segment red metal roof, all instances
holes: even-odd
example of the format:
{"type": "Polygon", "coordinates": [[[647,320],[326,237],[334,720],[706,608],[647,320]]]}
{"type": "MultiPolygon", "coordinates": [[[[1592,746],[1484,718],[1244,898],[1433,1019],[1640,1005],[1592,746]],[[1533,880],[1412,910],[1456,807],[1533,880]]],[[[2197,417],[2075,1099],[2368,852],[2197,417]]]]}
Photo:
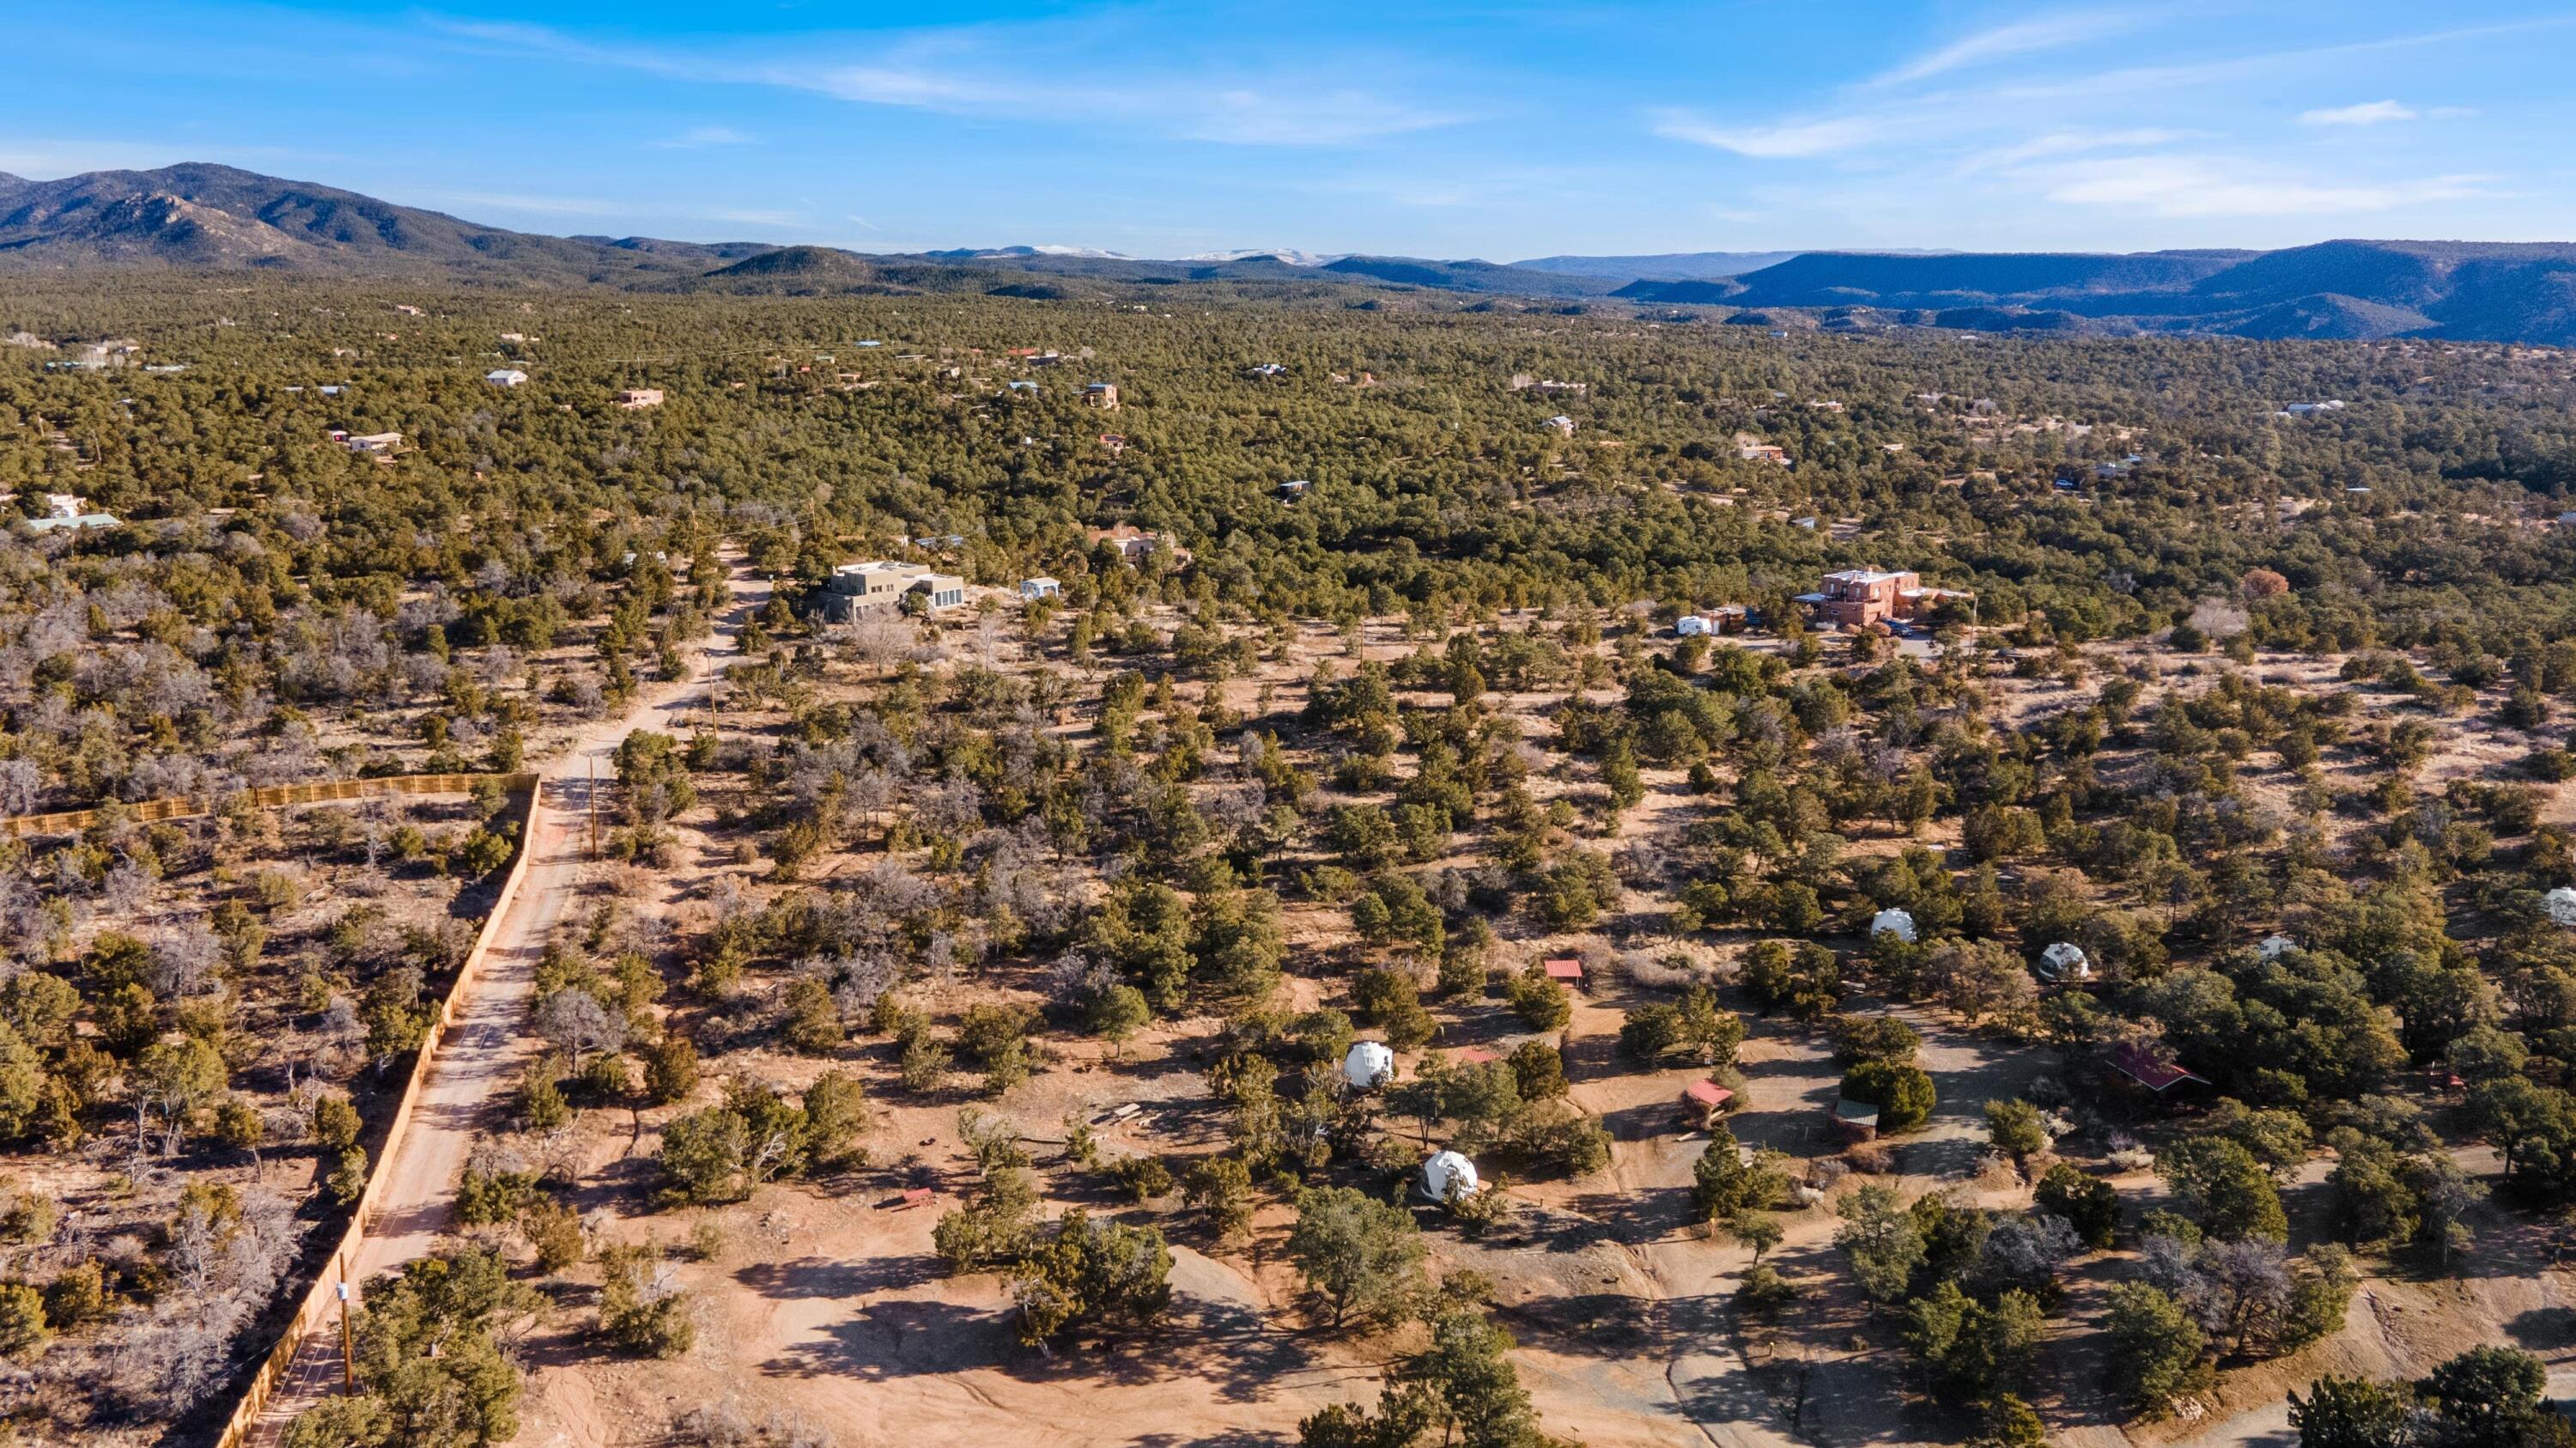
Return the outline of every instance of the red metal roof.
{"type": "Polygon", "coordinates": [[[1729,1089],[1718,1086],[1713,1080],[1703,1079],[1690,1084],[1685,1090],[1684,1095],[1689,1102],[1710,1107],[1721,1106],[1734,1099],[1735,1093],[1729,1089]]]}
{"type": "Polygon", "coordinates": [[[2185,1080],[2208,1084],[2207,1080],[2176,1065],[2160,1062],[2143,1047],[2132,1041],[2113,1048],[2107,1058],[2111,1066],[2151,1090],[2159,1093],[2185,1080]]]}
{"type": "Polygon", "coordinates": [[[1571,957],[1549,958],[1543,962],[1544,973],[1551,979],[1580,979],[1584,973],[1580,958],[1571,957]]]}

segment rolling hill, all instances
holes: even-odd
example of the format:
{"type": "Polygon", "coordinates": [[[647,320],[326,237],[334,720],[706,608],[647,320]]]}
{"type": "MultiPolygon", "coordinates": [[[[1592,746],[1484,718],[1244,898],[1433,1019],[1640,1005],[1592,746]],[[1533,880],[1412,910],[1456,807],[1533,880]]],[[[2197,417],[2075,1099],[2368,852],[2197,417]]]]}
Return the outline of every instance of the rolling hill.
{"type": "Polygon", "coordinates": [[[191,163],[150,171],[105,171],[42,182],[0,174],[0,270],[61,271],[110,265],[220,270],[250,268],[365,275],[446,272],[494,280],[602,283],[697,273],[767,248],[749,243],[733,246],[546,236],[494,228],[313,183],[284,180],[219,165],[191,163]]]}
{"type": "Polygon", "coordinates": [[[1412,292],[1420,305],[1446,295],[1493,305],[1721,307],[1734,316],[1829,312],[1828,324],[1921,325],[2003,331],[2200,333],[2275,339],[2425,337],[2576,345],[2576,244],[2340,240],[2272,251],[2198,250],[2122,254],[1905,252],[1685,253],[1638,256],[1548,256],[1521,263],[1279,251],[1228,252],[1159,261],[1070,246],[1018,246],[899,255],[866,255],[828,247],[533,234],[492,227],[343,190],[201,162],[148,171],[103,171],[47,181],[0,175],[0,274],[136,268],[371,276],[438,276],[486,284],[793,292],[969,290],[1043,298],[1195,282],[1231,282],[1276,295],[1412,292]]]}
{"type": "Polygon", "coordinates": [[[1912,255],[1818,252],[1732,278],[1633,282],[1613,294],[1623,299],[1660,305],[1753,308],[1861,308],[1932,313],[1935,324],[2015,329],[2024,314],[2074,314],[2122,330],[2211,333],[2259,338],[2374,338],[2406,335],[2576,345],[2576,244],[2340,240],[2268,252],[2184,251],[2131,254],[1974,254],[1912,255]]]}

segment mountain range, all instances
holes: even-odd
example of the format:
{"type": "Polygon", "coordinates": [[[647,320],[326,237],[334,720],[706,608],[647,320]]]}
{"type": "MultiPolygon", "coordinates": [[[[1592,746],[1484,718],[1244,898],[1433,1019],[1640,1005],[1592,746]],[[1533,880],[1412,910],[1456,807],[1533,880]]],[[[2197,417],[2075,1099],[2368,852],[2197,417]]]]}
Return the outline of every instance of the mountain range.
{"type": "Polygon", "coordinates": [[[198,162],[148,171],[102,171],[47,181],[0,175],[0,272],[62,274],[131,267],[453,280],[492,285],[589,285],[640,289],[829,292],[971,290],[1044,298],[1190,281],[1386,292],[1688,313],[1773,328],[1911,326],[2086,334],[2187,333],[2273,339],[2421,337],[2576,345],[2576,244],[2341,240],[2278,250],[2194,250],[2120,254],[1825,251],[1545,257],[1509,263],[1253,249],[1160,260],[1067,246],[1022,246],[872,256],[828,247],[533,234],[488,226],[347,191],[198,162]]]}

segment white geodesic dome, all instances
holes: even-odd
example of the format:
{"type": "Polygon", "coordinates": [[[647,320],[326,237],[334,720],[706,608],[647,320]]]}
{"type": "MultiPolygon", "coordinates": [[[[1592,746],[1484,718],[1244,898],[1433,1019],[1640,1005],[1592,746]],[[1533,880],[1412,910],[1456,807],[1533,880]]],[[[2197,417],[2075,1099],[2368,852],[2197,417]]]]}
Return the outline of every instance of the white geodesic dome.
{"type": "Polygon", "coordinates": [[[2565,926],[2576,926],[2576,889],[2562,886],[2549,891],[2544,898],[2545,907],[2552,922],[2565,926]]]}
{"type": "Polygon", "coordinates": [[[2045,979],[2054,980],[2062,978],[2080,980],[2089,978],[2091,974],[2088,958],[2080,948],[2070,942],[2058,942],[2050,945],[2042,952],[2038,973],[2045,979]]]}
{"type": "Polygon", "coordinates": [[[2258,945],[2258,956],[2265,961],[2271,961],[2285,953],[2298,948],[2297,942],[2291,938],[2283,935],[2273,935],[2262,940],[2258,945]]]}
{"type": "Polygon", "coordinates": [[[1454,1182],[1461,1196],[1471,1195],[1480,1188],[1480,1179],[1472,1162],[1464,1155],[1453,1150],[1443,1150],[1425,1162],[1422,1171],[1422,1184],[1427,1195],[1434,1200],[1447,1200],[1454,1182]]]}
{"type": "Polygon", "coordinates": [[[1353,1088],[1363,1090],[1374,1089],[1392,1079],[1395,1064],[1393,1052],[1387,1045],[1374,1041],[1358,1041],[1349,1050],[1342,1068],[1345,1078],[1353,1088]]]}
{"type": "Polygon", "coordinates": [[[1903,942],[1912,943],[1917,939],[1916,923],[1910,913],[1902,909],[1891,908],[1879,911],[1872,919],[1869,932],[1873,938],[1881,934],[1893,934],[1903,942]]]}

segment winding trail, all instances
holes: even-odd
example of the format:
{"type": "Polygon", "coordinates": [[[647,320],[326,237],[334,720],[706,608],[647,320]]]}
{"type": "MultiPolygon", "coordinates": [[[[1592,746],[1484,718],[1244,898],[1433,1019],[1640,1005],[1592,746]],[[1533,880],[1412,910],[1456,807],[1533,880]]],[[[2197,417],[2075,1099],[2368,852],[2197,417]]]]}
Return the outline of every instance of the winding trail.
{"type": "MultiPolygon", "coordinates": [[[[613,779],[611,756],[628,734],[641,728],[673,733],[682,715],[708,700],[724,668],[739,659],[741,627],[770,599],[771,586],[728,558],[730,604],[683,678],[647,687],[624,715],[585,726],[542,768],[529,819],[526,878],[502,917],[482,971],[454,1010],[451,1028],[427,1078],[398,1153],[385,1163],[379,1203],[350,1273],[361,1284],[431,1252],[448,1225],[455,1181],[473,1141],[533,1054],[535,1043],[524,1031],[534,964],[577,890],[586,860],[592,773],[613,779]]],[[[280,1444],[293,1419],[336,1386],[341,1378],[339,1324],[327,1321],[305,1335],[292,1368],[247,1438],[254,1448],[280,1444]]]]}

